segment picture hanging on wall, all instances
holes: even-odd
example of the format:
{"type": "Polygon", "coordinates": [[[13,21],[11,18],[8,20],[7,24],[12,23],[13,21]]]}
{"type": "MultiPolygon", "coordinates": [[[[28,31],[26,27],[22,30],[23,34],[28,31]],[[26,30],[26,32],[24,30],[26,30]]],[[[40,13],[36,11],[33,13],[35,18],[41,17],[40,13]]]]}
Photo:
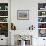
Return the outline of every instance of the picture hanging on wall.
{"type": "Polygon", "coordinates": [[[17,10],[17,20],[29,20],[29,10],[17,10]]]}

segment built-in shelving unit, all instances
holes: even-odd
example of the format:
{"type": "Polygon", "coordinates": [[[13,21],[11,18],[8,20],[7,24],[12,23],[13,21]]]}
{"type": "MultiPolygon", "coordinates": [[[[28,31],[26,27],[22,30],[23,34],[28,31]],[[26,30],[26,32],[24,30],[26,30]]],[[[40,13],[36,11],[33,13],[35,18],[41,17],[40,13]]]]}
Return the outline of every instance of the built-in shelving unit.
{"type": "Polygon", "coordinates": [[[8,37],[8,3],[0,3],[0,35],[6,35],[4,36],[8,37]]]}
{"type": "Polygon", "coordinates": [[[38,3],[38,26],[39,36],[42,37],[46,37],[46,3],[38,3]]]}

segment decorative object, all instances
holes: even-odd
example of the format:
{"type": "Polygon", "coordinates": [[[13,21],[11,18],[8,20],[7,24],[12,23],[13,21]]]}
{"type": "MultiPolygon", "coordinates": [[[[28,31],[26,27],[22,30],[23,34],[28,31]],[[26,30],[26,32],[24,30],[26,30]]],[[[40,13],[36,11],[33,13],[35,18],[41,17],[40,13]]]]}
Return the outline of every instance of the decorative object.
{"type": "Polygon", "coordinates": [[[32,25],[29,27],[29,30],[34,30],[35,27],[32,25]]]}
{"type": "Polygon", "coordinates": [[[38,10],[46,10],[46,3],[38,3],[38,10]]]}
{"type": "Polygon", "coordinates": [[[8,11],[0,11],[0,16],[8,16],[8,11]]]}
{"type": "Polygon", "coordinates": [[[0,9],[1,11],[1,7],[0,5],[0,9]]]}
{"type": "Polygon", "coordinates": [[[0,23],[0,35],[5,35],[5,37],[8,37],[8,23],[0,23]]]}
{"type": "Polygon", "coordinates": [[[40,10],[44,10],[44,8],[40,8],[40,10]]]}
{"type": "Polygon", "coordinates": [[[42,37],[46,37],[46,29],[39,29],[39,36],[42,37]]]}
{"type": "Polygon", "coordinates": [[[8,3],[0,3],[0,10],[8,10],[8,3]]]}
{"type": "Polygon", "coordinates": [[[25,41],[25,45],[27,40],[27,45],[28,43],[29,42],[30,42],[29,45],[32,45],[32,36],[28,35],[19,35],[21,39],[25,41]]]}
{"type": "Polygon", "coordinates": [[[5,6],[5,10],[8,10],[8,6],[5,6]]]}
{"type": "Polygon", "coordinates": [[[19,46],[19,45],[22,46],[30,45],[28,46],[32,45],[32,36],[30,35],[20,35],[18,34],[14,36],[16,36],[15,39],[16,37],[15,44],[16,42],[15,46],[17,44],[19,46]],[[17,39],[17,43],[16,41],[17,39]]]}
{"type": "Polygon", "coordinates": [[[46,23],[38,23],[38,28],[46,28],[46,23]]]}
{"type": "Polygon", "coordinates": [[[17,19],[20,20],[29,20],[29,10],[17,10],[17,19]]]}
{"type": "Polygon", "coordinates": [[[39,37],[46,37],[46,3],[38,3],[38,27],[39,37]]]}
{"type": "Polygon", "coordinates": [[[11,23],[11,30],[16,30],[16,25],[15,27],[13,23],[11,23]]]}
{"type": "Polygon", "coordinates": [[[0,17],[0,22],[8,22],[8,19],[7,21],[8,17],[0,17]]]}
{"type": "Polygon", "coordinates": [[[46,17],[38,17],[38,22],[46,22],[46,17]]]}
{"type": "Polygon", "coordinates": [[[46,11],[38,11],[38,16],[46,16],[46,11]]]}
{"type": "Polygon", "coordinates": [[[42,15],[45,15],[45,12],[42,12],[42,15]]]}
{"type": "MultiPolygon", "coordinates": [[[[10,19],[8,15],[9,13],[8,12],[10,11],[7,10],[8,6],[8,3],[0,3],[0,35],[3,35],[1,37],[3,36],[8,37],[8,36],[9,24],[8,23],[10,22],[6,21],[10,19]],[[6,6],[6,7],[5,8],[5,6],[6,6]]],[[[0,39],[3,40],[2,38],[0,39]]],[[[5,39],[5,38],[4,37],[4,39],[5,39]]]]}

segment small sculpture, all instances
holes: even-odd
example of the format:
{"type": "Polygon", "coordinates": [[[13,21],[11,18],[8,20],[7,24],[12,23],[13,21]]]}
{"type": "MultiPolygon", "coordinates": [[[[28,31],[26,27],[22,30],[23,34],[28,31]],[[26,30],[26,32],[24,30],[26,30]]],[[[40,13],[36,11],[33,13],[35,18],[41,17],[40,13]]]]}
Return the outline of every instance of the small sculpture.
{"type": "Polygon", "coordinates": [[[34,30],[35,27],[33,25],[29,27],[29,30],[34,30]]]}
{"type": "Polygon", "coordinates": [[[13,25],[13,23],[11,23],[11,30],[16,30],[16,26],[13,25]]]}

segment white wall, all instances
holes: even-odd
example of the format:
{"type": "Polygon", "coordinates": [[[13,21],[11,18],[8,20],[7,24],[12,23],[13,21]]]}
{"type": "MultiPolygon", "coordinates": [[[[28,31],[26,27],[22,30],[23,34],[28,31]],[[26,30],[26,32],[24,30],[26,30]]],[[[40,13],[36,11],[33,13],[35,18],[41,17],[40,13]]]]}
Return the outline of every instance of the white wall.
{"type": "MultiPolygon", "coordinates": [[[[45,3],[46,2],[46,0],[11,0],[11,22],[13,22],[17,29],[16,31],[18,30],[27,30],[29,26],[31,26],[33,24],[35,26],[35,31],[37,34],[34,35],[35,36],[37,35],[38,36],[38,30],[37,30],[37,27],[38,27],[38,20],[37,19],[39,19],[37,18],[38,17],[38,3],[45,3]],[[17,20],[17,10],[29,10],[29,20],[17,20]]],[[[38,38],[36,37],[36,38],[33,38],[33,46],[41,46],[39,44],[41,44],[42,43],[43,44],[43,40],[41,40],[42,38],[38,38]],[[36,39],[37,38],[37,40],[36,39]],[[38,43],[40,43],[38,44],[38,43]]],[[[18,31],[19,32],[19,31],[18,31]]],[[[34,34],[34,33],[33,33],[34,34]]]]}
{"type": "Polygon", "coordinates": [[[39,22],[37,21],[38,9],[38,3],[41,3],[39,2],[44,3],[46,2],[46,0],[11,0],[11,23],[12,21],[15,25],[17,30],[25,30],[29,29],[29,26],[34,25],[36,30],[38,26],[37,24],[39,22]],[[17,20],[17,10],[29,10],[29,20],[17,20]]]}
{"type": "Polygon", "coordinates": [[[11,3],[11,17],[12,15],[11,19],[12,21],[10,22],[14,22],[15,26],[16,24],[16,29],[19,30],[27,30],[29,27],[30,26],[33,24],[33,26],[34,24],[36,28],[37,23],[36,25],[37,21],[37,2],[29,0],[13,0],[15,1],[12,0],[11,3]],[[29,20],[17,20],[17,10],[29,10],[29,20]],[[32,4],[32,2],[33,2],[33,3],[32,4]]]}
{"type": "MultiPolygon", "coordinates": [[[[11,22],[13,22],[15,24],[18,31],[19,33],[20,31],[18,30],[24,30],[24,31],[28,29],[30,25],[31,27],[32,23],[35,27],[35,31],[37,34],[37,11],[38,7],[37,0],[32,1],[34,0],[11,0],[11,22]],[[17,20],[17,10],[29,10],[29,20],[17,20]]],[[[34,42],[38,40],[35,40],[35,37],[33,40],[33,46],[35,44],[36,46],[37,42],[34,42]]],[[[37,35],[38,34],[34,35],[37,36],[37,35]]],[[[14,40],[13,39],[13,41],[14,41],[14,40]]]]}

